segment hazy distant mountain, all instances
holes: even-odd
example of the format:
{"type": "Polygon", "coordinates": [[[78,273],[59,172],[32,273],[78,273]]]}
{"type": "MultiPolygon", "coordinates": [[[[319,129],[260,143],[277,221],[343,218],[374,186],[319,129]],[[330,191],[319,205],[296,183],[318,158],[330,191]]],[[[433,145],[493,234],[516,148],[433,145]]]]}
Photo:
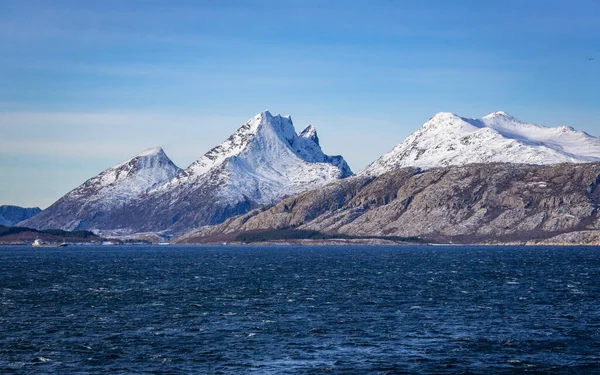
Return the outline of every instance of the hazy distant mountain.
{"type": "Polygon", "coordinates": [[[41,209],[37,207],[33,208],[25,208],[17,206],[11,205],[2,205],[0,208],[0,225],[8,226],[12,226],[24,220],[28,219],[41,212],[41,209]]]}
{"type": "Polygon", "coordinates": [[[537,164],[553,164],[565,162],[579,163],[600,161],[600,139],[566,126],[550,128],[539,125],[524,123],[503,112],[496,112],[479,119],[463,118],[450,113],[438,113],[400,144],[361,171],[359,175],[377,175],[403,167],[412,167],[429,168],[443,166],[498,162],[537,164]]]}

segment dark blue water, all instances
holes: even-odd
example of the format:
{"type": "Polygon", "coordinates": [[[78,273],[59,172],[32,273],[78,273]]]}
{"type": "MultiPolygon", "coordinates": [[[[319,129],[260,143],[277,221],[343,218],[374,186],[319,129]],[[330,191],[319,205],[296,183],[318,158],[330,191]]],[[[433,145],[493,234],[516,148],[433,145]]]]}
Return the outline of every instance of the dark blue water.
{"type": "Polygon", "coordinates": [[[72,247],[63,249],[0,247],[0,372],[20,374],[41,373],[71,374],[82,373],[314,374],[319,373],[378,374],[415,373],[600,373],[600,248],[457,247],[217,247],[72,247]]]}

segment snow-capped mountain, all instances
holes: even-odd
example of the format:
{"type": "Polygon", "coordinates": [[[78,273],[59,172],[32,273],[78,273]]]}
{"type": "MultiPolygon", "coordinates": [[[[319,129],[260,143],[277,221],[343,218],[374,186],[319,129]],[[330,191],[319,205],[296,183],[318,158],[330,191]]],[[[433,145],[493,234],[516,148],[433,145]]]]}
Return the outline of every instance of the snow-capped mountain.
{"type": "Polygon", "coordinates": [[[68,194],[71,198],[92,197],[96,201],[107,207],[119,205],[136,197],[150,189],[158,186],[174,178],[181,170],[167,156],[161,147],[145,150],[127,161],[104,171],[97,176],[89,180],[68,194]]]}
{"type": "Polygon", "coordinates": [[[96,219],[109,217],[112,211],[125,205],[149,190],[173,179],[181,170],[167,156],[161,148],[153,148],[144,151],[126,161],[104,171],[84,183],[61,198],[48,208],[38,215],[21,223],[20,225],[43,228],[59,228],[67,230],[80,229],[87,229],[90,223],[96,219]]]}
{"type": "Polygon", "coordinates": [[[389,171],[404,167],[419,167],[425,169],[443,166],[477,163],[504,162],[530,164],[553,164],[566,162],[579,163],[600,161],[600,139],[583,132],[564,126],[553,128],[523,122],[501,111],[492,113],[479,119],[463,118],[451,113],[438,113],[391,151],[384,155],[361,171],[358,175],[380,175],[389,171]]]}
{"type": "Polygon", "coordinates": [[[90,229],[105,235],[127,235],[137,233],[183,233],[199,226],[219,223],[231,216],[243,213],[261,205],[274,203],[286,196],[321,186],[335,180],[350,176],[352,172],[342,157],[325,155],[321,149],[316,129],[310,125],[297,135],[290,116],[274,116],[266,110],[248,121],[226,140],[209,151],[185,169],[179,169],[169,160],[161,149],[147,150],[128,161],[101,173],[66,195],[27,224],[37,228],[90,229]]]}
{"type": "Polygon", "coordinates": [[[231,216],[246,212],[260,205],[275,203],[286,196],[321,186],[335,180],[350,176],[352,172],[342,156],[325,156],[319,145],[316,130],[310,125],[297,135],[290,116],[273,115],[265,110],[248,121],[226,140],[206,153],[172,180],[152,190],[134,202],[135,211],[140,210],[153,219],[135,231],[157,231],[182,232],[198,226],[219,223],[231,216]]]}
{"type": "Polygon", "coordinates": [[[248,121],[223,143],[212,149],[180,173],[174,180],[151,191],[150,195],[166,192],[173,196],[187,195],[190,189],[195,190],[207,184],[221,186],[220,194],[226,201],[248,198],[260,204],[272,203],[285,196],[320,186],[333,180],[347,177],[353,174],[342,156],[327,156],[321,150],[315,128],[311,124],[297,135],[290,116],[273,115],[268,111],[264,111],[248,121]]]}

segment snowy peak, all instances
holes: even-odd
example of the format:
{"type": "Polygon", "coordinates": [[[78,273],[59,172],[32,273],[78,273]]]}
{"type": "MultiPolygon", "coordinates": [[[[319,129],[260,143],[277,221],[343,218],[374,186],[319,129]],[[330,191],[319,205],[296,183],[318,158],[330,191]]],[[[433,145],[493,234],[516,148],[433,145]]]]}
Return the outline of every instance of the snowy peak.
{"type": "Polygon", "coordinates": [[[155,189],[151,194],[160,194],[171,192],[174,198],[193,195],[195,191],[208,188],[224,196],[224,200],[234,202],[241,199],[249,199],[260,204],[271,203],[284,196],[322,185],[336,179],[348,177],[352,173],[342,156],[327,156],[321,149],[315,128],[310,125],[298,134],[294,127],[291,116],[274,115],[267,111],[263,111],[246,122],[221,144],[210,150],[178,175],[174,180],[155,189]]]}
{"type": "Polygon", "coordinates": [[[166,157],[166,155],[161,147],[155,147],[143,151],[135,156],[133,157],[140,157],[157,156],[166,157]]]}
{"type": "Polygon", "coordinates": [[[125,162],[106,170],[100,174],[103,187],[107,186],[126,179],[134,177],[138,175],[144,175],[144,185],[152,184],[153,185],[164,182],[163,177],[179,170],[164,152],[162,148],[158,147],[145,150],[125,162]]]}
{"type": "Polygon", "coordinates": [[[431,123],[440,123],[446,121],[450,121],[454,119],[460,119],[460,117],[453,113],[447,112],[439,112],[430,118],[426,124],[431,123]]]}
{"type": "Polygon", "coordinates": [[[180,180],[194,180],[209,173],[213,169],[224,163],[233,157],[241,157],[253,164],[257,161],[269,164],[273,158],[284,159],[299,158],[307,162],[330,163],[329,157],[322,152],[315,128],[311,124],[299,134],[296,133],[291,116],[273,115],[267,110],[254,116],[239,128],[227,139],[222,143],[209,151],[187,168],[180,176],[180,180]]]}
{"type": "Polygon", "coordinates": [[[300,134],[299,132],[299,137],[308,139],[312,140],[315,144],[319,145],[319,140],[316,129],[313,125],[308,125],[300,134]]]}
{"type": "Polygon", "coordinates": [[[279,135],[285,140],[292,143],[296,135],[293,123],[290,115],[285,116],[279,115],[274,116],[268,111],[260,113],[261,121],[258,127],[258,132],[264,128],[270,127],[275,132],[279,135]]]}
{"type": "Polygon", "coordinates": [[[377,175],[402,167],[419,167],[424,169],[442,166],[477,163],[500,162],[535,164],[551,164],[569,162],[589,162],[600,161],[600,139],[566,126],[552,128],[523,122],[502,111],[497,111],[478,119],[460,117],[452,113],[442,112],[435,115],[420,128],[400,144],[359,173],[366,175],[377,175]]]}
{"type": "Polygon", "coordinates": [[[510,120],[516,120],[516,119],[507,113],[503,111],[498,111],[491,113],[481,118],[484,119],[489,119],[498,118],[510,120]]]}
{"type": "Polygon", "coordinates": [[[150,189],[160,185],[174,178],[181,171],[168,157],[160,147],[145,150],[126,161],[104,171],[95,177],[90,179],[67,195],[66,197],[79,197],[88,196],[93,200],[114,199],[120,202],[126,201],[150,189]]]}
{"type": "Polygon", "coordinates": [[[247,121],[223,142],[206,153],[183,171],[175,166],[160,147],[145,150],[126,161],[104,171],[64,196],[48,208],[28,221],[35,228],[91,229],[119,235],[135,233],[157,232],[161,233],[187,231],[198,226],[219,223],[231,216],[243,213],[262,204],[271,204],[286,196],[317,187],[348,176],[352,173],[342,157],[325,155],[318,144],[315,128],[309,126],[303,136],[297,134],[290,116],[273,115],[268,111],[263,111],[247,121]]]}
{"type": "Polygon", "coordinates": [[[258,134],[265,131],[271,131],[281,135],[281,138],[291,142],[295,134],[292,122],[290,116],[273,115],[267,110],[258,114],[246,122],[221,144],[213,148],[192,164],[182,173],[182,178],[188,178],[203,175],[213,168],[218,166],[231,157],[240,155],[249,145],[258,134]]]}
{"type": "Polygon", "coordinates": [[[102,172],[65,195],[45,210],[22,223],[24,225],[36,228],[58,228],[67,230],[82,229],[96,229],[102,225],[98,222],[106,223],[116,219],[117,211],[138,198],[144,195],[148,190],[164,184],[175,177],[181,171],[167,156],[161,148],[157,147],[142,151],[128,160],[102,172]]]}
{"type": "Polygon", "coordinates": [[[464,121],[465,119],[458,116],[452,113],[446,112],[441,112],[436,114],[425,123],[420,130],[423,131],[440,131],[446,128],[451,129],[449,130],[458,128],[467,131],[472,130],[473,125],[469,123],[464,121]]]}
{"type": "Polygon", "coordinates": [[[433,125],[447,126],[465,123],[490,122],[500,121],[507,122],[517,122],[522,123],[522,122],[503,111],[497,111],[484,116],[480,119],[475,119],[465,118],[449,112],[440,112],[436,114],[422,126],[424,127],[431,126],[433,125]]]}

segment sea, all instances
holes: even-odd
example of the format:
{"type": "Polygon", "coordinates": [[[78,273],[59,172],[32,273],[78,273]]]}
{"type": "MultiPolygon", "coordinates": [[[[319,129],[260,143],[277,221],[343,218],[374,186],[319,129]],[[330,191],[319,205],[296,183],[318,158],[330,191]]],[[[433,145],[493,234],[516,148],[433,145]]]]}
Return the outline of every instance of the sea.
{"type": "Polygon", "coordinates": [[[600,247],[408,246],[129,246],[71,246],[66,248],[0,247],[0,374],[455,374],[501,374],[524,373],[587,374],[600,373],[600,247]]]}

